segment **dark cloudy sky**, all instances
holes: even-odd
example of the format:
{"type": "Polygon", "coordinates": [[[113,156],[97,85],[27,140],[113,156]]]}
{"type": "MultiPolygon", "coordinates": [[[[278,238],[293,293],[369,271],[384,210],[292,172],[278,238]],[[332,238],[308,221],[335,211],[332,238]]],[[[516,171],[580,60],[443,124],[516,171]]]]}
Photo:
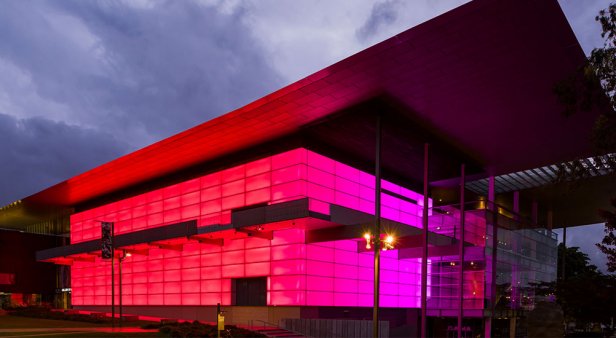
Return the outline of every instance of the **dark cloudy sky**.
{"type": "MultiPolygon", "coordinates": [[[[1,0],[0,5],[0,198],[0,206],[29,195],[110,160],[239,107],[363,49],[466,2],[449,0],[318,1],[248,0],[244,1],[202,0],[167,1],[125,0],[92,1],[70,0],[55,1],[1,0]]],[[[601,45],[600,28],[593,19],[599,9],[607,7],[608,0],[560,0],[561,5],[586,52],[601,45]]]]}

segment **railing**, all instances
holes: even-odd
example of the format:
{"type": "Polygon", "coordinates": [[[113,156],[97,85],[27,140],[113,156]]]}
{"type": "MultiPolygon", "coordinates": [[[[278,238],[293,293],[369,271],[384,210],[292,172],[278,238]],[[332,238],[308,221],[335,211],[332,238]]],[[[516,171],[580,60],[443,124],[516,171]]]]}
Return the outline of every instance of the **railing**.
{"type": "MultiPolygon", "coordinates": [[[[249,326],[251,331],[255,331],[254,328],[255,330],[254,322],[261,323],[264,325],[262,326],[255,326],[258,327],[263,327],[264,329],[267,327],[272,327],[274,328],[288,331],[292,333],[300,335],[305,336],[305,334],[300,332],[294,331],[287,328],[284,328],[277,324],[276,324],[262,320],[255,319],[251,319],[250,321],[249,319],[249,326]]],[[[341,337],[335,337],[338,338],[343,338],[341,337]]]]}
{"type": "MultiPolygon", "coordinates": [[[[553,239],[557,239],[557,234],[537,224],[532,220],[517,213],[499,204],[492,202],[492,210],[495,210],[499,217],[504,217],[500,219],[514,228],[509,230],[520,230],[527,229],[532,230],[542,235],[553,239]]],[[[460,204],[451,204],[447,205],[435,206],[430,208],[432,216],[437,216],[449,218],[453,220],[459,218],[460,204]]],[[[483,210],[488,210],[490,202],[483,200],[477,200],[464,203],[464,208],[466,212],[478,211],[483,210]]],[[[458,224],[454,222],[453,225],[454,238],[455,237],[457,228],[455,228],[458,224]]]]}
{"type": "MultiPolygon", "coordinates": [[[[294,318],[292,319],[281,319],[281,326],[285,329],[290,328],[296,331],[300,330],[300,334],[308,337],[329,338],[350,338],[371,337],[373,328],[372,321],[368,320],[340,319],[305,319],[294,318]]],[[[379,321],[379,337],[384,338],[389,336],[389,321],[379,321]]]]}

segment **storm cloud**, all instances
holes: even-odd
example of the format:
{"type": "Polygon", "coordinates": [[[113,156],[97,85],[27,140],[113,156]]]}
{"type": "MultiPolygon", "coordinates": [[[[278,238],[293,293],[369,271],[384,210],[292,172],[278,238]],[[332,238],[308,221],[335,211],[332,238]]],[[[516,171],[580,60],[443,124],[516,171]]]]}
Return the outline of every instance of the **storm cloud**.
{"type": "Polygon", "coordinates": [[[390,25],[397,19],[401,2],[400,0],[387,0],[387,1],[375,4],[372,8],[370,16],[363,26],[358,29],[357,36],[360,41],[365,41],[373,37],[383,26],[390,25]]]}
{"type": "Polygon", "coordinates": [[[2,160],[0,167],[0,175],[3,179],[2,190],[11,194],[0,193],[0,205],[5,205],[13,201],[15,196],[27,196],[36,192],[45,186],[57,183],[69,177],[80,173],[98,164],[114,159],[127,151],[127,145],[116,141],[111,134],[88,128],[73,126],[39,117],[25,118],[20,119],[4,114],[0,114],[0,152],[2,160]]]}
{"type": "Polygon", "coordinates": [[[129,152],[176,133],[243,105],[281,86],[282,81],[276,70],[268,63],[265,54],[243,21],[245,10],[240,6],[223,10],[215,5],[207,5],[186,1],[133,2],[109,1],[69,1],[53,2],[3,1],[0,17],[0,115],[2,165],[0,171],[4,179],[0,189],[0,206],[9,203],[129,152]]]}
{"type": "Polygon", "coordinates": [[[16,2],[3,3],[0,20],[0,68],[15,75],[0,80],[4,95],[1,107],[5,113],[19,117],[43,116],[49,119],[103,130],[136,148],[173,134],[247,103],[282,85],[277,72],[269,65],[259,45],[255,43],[249,29],[242,23],[244,12],[241,6],[226,14],[215,7],[187,1],[132,2],[104,1],[16,2]],[[31,97],[23,101],[20,89],[31,97]],[[19,83],[16,89],[12,84],[16,77],[19,83]]]}

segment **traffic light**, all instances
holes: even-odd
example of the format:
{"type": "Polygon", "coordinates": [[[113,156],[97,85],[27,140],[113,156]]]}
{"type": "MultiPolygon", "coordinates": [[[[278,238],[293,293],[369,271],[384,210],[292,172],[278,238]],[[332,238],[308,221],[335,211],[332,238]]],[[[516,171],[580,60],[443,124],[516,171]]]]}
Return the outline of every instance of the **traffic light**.
{"type": "Polygon", "coordinates": [[[114,223],[110,222],[101,222],[101,243],[102,259],[111,259],[113,254],[112,255],[113,247],[113,229],[114,223]]]}

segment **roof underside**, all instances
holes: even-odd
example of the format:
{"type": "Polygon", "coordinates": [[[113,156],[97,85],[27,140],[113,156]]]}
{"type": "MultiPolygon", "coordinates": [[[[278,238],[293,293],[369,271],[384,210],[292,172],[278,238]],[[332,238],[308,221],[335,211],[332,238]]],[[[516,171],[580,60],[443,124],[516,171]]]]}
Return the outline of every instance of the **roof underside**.
{"type": "Polygon", "coordinates": [[[554,85],[569,76],[585,62],[585,56],[556,1],[510,0],[504,1],[476,0],[380,43],[232,112],[81,174],[24,199],[24,203],[63,206],[74,206],[125,189],[262,144],[300,134],[321,150],[335,149],[337,153],[346,153],[365,165],[373,156],[374,131],[372,114],[383,113],[388,116],[383,145],[386,150],[385,173],[412,184],[420,178],[422,143],[436,144],[431,181],[447,180],[456,176],[458,163],[470,164],[472,175],[500,175],[591,156],[590,133],[597,112],[584,112],[566,116],[553,91],[554,85]]]}

